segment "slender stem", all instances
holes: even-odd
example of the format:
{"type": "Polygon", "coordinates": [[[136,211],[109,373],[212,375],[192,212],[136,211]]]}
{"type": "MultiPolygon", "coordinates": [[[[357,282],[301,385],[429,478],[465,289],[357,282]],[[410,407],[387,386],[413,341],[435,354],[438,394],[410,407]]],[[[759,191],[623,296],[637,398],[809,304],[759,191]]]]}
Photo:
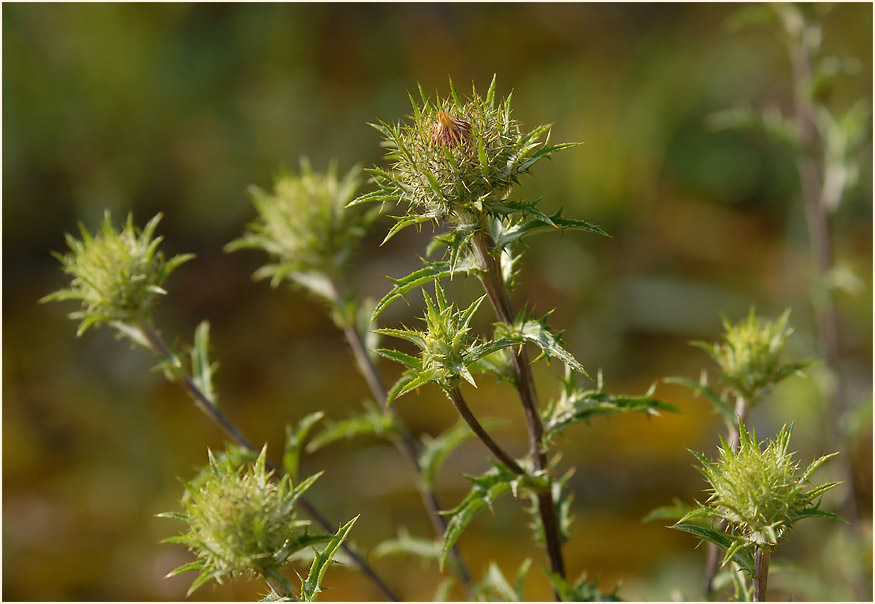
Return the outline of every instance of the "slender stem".
{"type": "Polygon", "coordinates": [[[501,448],[491,437],[485,430],[476,418],[468,406],[461,393],[458,387],[452,387],[446,391],[455,408],[459,414],[472,430],[478,438],[501,462],[515,473],[525,475],[526,473],[513,457],[501,448]]]}
{"type": "MultiPolygon", "coordinates": [[[[479,267],[483,271],[479,277],[498,319],[509,326],[513,324],[515,316],[508,292],[504,282],[499,258],[494,255],[495,245],[484,225],[480,225],[472,237],[473,251],[479,267]]],[[[537,395],[527,353],[524,348],[520,348],[510,355],[516,378],[516,385],[523,408],[529,439],[529,455],[537,471],[547,471],[547,460],[546,453],[542,448],[543,427],[540,416],[537,395]]],[[[561,538],[552,494],[549,489],[538,494],[538,506],[544,530],[547,552],[552,571],[565,579],[565,569],[561,546],[561,538]]]]}
{"type": "MultiPolygon", "coordinates": [[[[445,517],[440,514],[441,507],[434,491],[427,486],[421,478],[422,470],[419,460],[419,454],[422,448],[422,443],[410,433],[405,424],[394,408],[386,405],[387,396],[385,387],[377,369],[367,352],[358,330],[353,326],[343,326],[344,334],[353,352],[358,368],[368,385],[376,401],[392,419],[398,433],[397,437],[392,439],[395,446],[415,471],[417,476],[416,484],[434,530],[438,537],[442,538],[447,528],[445,517]]],[[[469,590],[473,588],[473,582],[469,571],[458,550],[454,545],[452,552],[456,562],[455,566],[461,579],[469,590]]]]}
{"type": "MultiPolygon", "coordinates": [[[[223,430],[228,437],[240,447],[257,453],[256,449],[231,420],[194,383],[189,373],[180,368],[177,372],[179,385],[192,399],[198,408],[223,430]]],[[[340,545],[364,574],[370,578],[389,600],[398,602],[398,598],[379,577],[359,553],[345,543],[340,545]]],[[[175,357],[160,335],[150,323],[142,322],[139,327],[151,351],[158,356],[173,363],[175,357]]],[[[316,508],[303,497],[299,497],[296,505],[325,530],[331,532],[336,525],[330,522],[318,512],[316,508]]],[[[284,473],[283,469],[268,461],[266,466],[277,474],[284,473]]]]}
{"type": "MultiPolygon", "coordinates": [[[[816,316],[819,348],[828,365],[837,372],[841,352],[837,314],[832,294],[825,282],[833,267],[833,249],[822,177],[817,159],[817,134],[814,103],[811,96],[812,64],[811,52],[805,42],[805,35],[795,36],[785,35],[790,58],[794,85],[794,120],[799,134],[802,151],[797,163],[816,282],[813,298],[816,316]]],[[[846,412],[847,396],[845,381],[839,378],[834,389],[829,396],[830,412],[825,423],[827,437],[835,450],[845,449],[841,434],[840,423],[846,412]]],[[[860,519],[860,514],[855,497],[855,477],[850,464],[851,457],[845,457],[840,463],[844,481],[850,485],[850,496],[846,499],[843,514],[850,519],[860,519]]],[[[807,34],[808,23],[804,25],[807,34]]]]}
{"type": "Polygon", "coordinates": [[[753,579],[753,601],[758,602],[765,602],[767,589],[769,564],[770,560],[770,551],[763,549],[757,549],[755,555],[755,575],[753,579]]]}

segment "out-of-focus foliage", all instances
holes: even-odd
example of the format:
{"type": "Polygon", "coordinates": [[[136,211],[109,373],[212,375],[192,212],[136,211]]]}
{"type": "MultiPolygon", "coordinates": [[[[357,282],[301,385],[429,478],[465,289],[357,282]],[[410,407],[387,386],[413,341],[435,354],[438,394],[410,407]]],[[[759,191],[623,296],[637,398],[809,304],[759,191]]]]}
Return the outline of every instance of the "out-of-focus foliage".
{"type": "MultiPolygon", "coordinates": [[[[641,392],[664,375],[697,375],[703,358],[685,342],[720,338],[720,312],[737,322],[753,304],[764,317],[792,308],[797,344],[792,358],[816,358],[808,241],[793,161],[786,146],[737,130],[714,130],[708,116],[741,104],[788,113],[792,95],[786,51],[767,27],[730,30],[725,25],[735,6],[718,4],[378,4],[7,4],[3,4],[3,588],[6,599],[152,600],[181,598],[189,581],[162,576],[191,559],[158,543],[170,530],[152,515],[175,506],[177,476],[189,476],[207,447],[222,449],[222,438],[175,389],[147,371],[153,360],[140,351],[125,351],[98,329],[77,340],[61,306],[34,303],[65,283],[50,252],[81,222],[93,232],[106,208],[141,225],[160,210],[166,256],[193,251],[198,258],[179,267],[163,286],[169,293],[156,310],[169,333],[187,333],[207,318],[223,406],[256,440],[281,450],[286,426],[321,408],[332,418],[345,418],[367,393],[333,324],[307,297],[252,284],[250,276],[263,261],[255,253],[225,254],[221,248],[254,219],[247,186],[267,186],[280,167],[294,167],[305,154],[320,171],[335,156],[340,166],[383,165],[378,135],[367,123],[404,120],[411,110],[402,92],[446,90],[447,75],[461,87],[485,90],[495,73],[499,99],[513,91],[514,118],[527,125],[551,121],[553,140],[583,143],[541,163],[525,191],[545,215],[577,216],[604,228],[613,239],[568,232],[561,238],[528,237],[514,295],[563,329],[568,348],[590,370],[604,367],[616,392],[641,392]]],[[[683,448],[713,453],[720,422],[684,388],[661,385],[654,395],[679,407],[683,413],[569,427],[562,437],[563,462],[576,466],[568,576],[600,572],[603,592],[622,580],[624,599],[669,599],[673,590],[696,598],[703,562],[686,536],[638,522],[647,511],[676,497],[690,501],[704,487],[683,448]]],[[[855,405],[851,459],[858,491],[839,485],[830,496],[856,499],[865,521],[849,528],[829,522],[795,533],[781,555],[812,572],[769,582],[777,599],[871,599],[872,379],[872,159],[870,122],[847,118],[830,144],[830,158],[859,153],[859,175],[833,173],[851,184],[832,217],[837,298],[843,349],[838,369],[855,405]]],[[[363,450],[339,442],[292,462],[303,476],[325,468],[321,488],[359,494],[378,503],[355,526],[356,543],[366,549],[394,536],[397,523],[427,535],[419,498],[393,450],[376,444],[363,450]],[[362,467],[380,468],[382,480],[366,480],[362,467]]],[[[817,94],[840,117],[872,114],[872,6],[840,3],[821,18],[823,53],[860,65],[851,75],[838,64],[817,94]]],[[[777,404],[755,411],[750,419],[764,434],[792,421],[799,458],[816,459],[825,452],[823,391],[836,376],[815,366],[809,380],[787,380],[771,393],[777,404]]],[[[379,301],[393,286],[382,277],[408,275],[429,233],[407,229],[380,248],[388,224],[367,235],[351,260],[350,284],[379,301]]],[[[479,515],[460,542],[473,568],[486,568],[493,552],[501,569],[516,569],[530,553],[526,514],[479,515]]],[[[436,436],[453,424],[452,410],[436,388],[395,401],[411,428],[436,436]]],[[[436,588],[417,561],[387,556],[374,564],[406,578],[398,587],[406,599],[432,599],[436,588]]],[[[464,443],[445,458],[436,486],[450,506],[462,501],[470,486],[461,476],[474,443],[464,443]]],[[[335,566],[322,601],[379,598],[363,578],[335,566]]],[[[507,414],[506,387],[482,378],[473,404],[488,418],[507,414]]],[[[261,586],[244,583],[197,591],[192,598],[254,598],[261,586]]],[[[381,308],[385,324],[412,323],[421,303],[381,308]]],[[[531,572],[523,590],[528,598],[549,598],[550,580],[531,572]]],[[[333,519],[360,513],[353,496],[324,502],[333,519]]],[[[525,449],[525,434],[512,427],[500,433],[514,453],[525,449]]],[[[535,377],[547,389],[556,383],[546,370],[535,377]]],[[[464,293],[470,286],[459,274],[450,284],[464,293]]]]}

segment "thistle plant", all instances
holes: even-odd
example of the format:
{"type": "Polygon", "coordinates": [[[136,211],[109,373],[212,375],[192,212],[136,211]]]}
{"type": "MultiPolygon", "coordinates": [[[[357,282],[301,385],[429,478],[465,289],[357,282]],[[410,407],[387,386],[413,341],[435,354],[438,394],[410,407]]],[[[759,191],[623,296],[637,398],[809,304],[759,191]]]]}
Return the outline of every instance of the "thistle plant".
{"type": "MultiPolygon", "coordinates": [[[[267,253],[273,261],[255,272],[254,279],[269,277],[274,288],[284,281],[306,290],[327,303],[335,323],[344,333],[354,355],[358,368],[380,408],[375,408],[365,401],[365,412],[340,422],[328,420],[324,430],[309,443],[306,451],[311,452],[350,435],[374,434],[390,439],[417,475],[417,486],[432,524],[438,536],[446,530],[446,522],[439,512],[441,508],[432,484],[422,478],[423,466],[420,458],[424,447],[421,441],[410,433],[400,416],[387,403],[389,396],[370,349],[376,346],[376,332],[369,329],[372,306],[368,301],[358,299],[347,283],[347,264],[360,239],[379,214],[379,207],[365,212],[358,208],[347,208],[360,184],[360,170],[353,167],[341,181],[336,177],[336,164],[331,164],[326,174],[314,172],[308,160],[302,158],[300,175],[286,172],[277,177],[271,194],[253,186],[251,192],[258,217],[243,236],[227,245],[225,250],[258,249],[267,253]]],[[[456,551],[454,567],[465,585],[471,586],[470,574],[456,551]]]]}
{"type": "MultiPolygon", "coordinates": [[[[430,539],[403,531],[374,548],[373,555],[416,554],[455,574],[442,580],[436,597],[447,597],[458,580],[473,600],[521,600],[531,560],[524,561],[512,585],[493,562],[478,581],[472,577],[457,546],[479,512],[507,494],[527,502],[534,542],[546,549],[546,573],[558,601],[617,600],[617,591],[605,595],[584,572],[567,573],[562,547],[571,536],[572,468],[563,468],[558,447],[566,429],[599,416],[634,412],[654,416],[677,408],[653,397],[655,385],[640,397],[607,393],[600,370],[595,385],[549,318],[511,300],[524,239],[535,233],[577,230],[606,235],[599,227],[556,211],[548,214],[516,194],[521,178],[539,161],[576,144],[550,144],[550,125],[526,131],[511,117],[511,96],[497,101],[494,77],[484,98],[475,89],[464,99],[451,81],[449,97],[430,99],[422,90],[407,121],[375,125],[386,139],[388,167],[369,169],[376,190],[357,196],[362,179],[356,167],[340,177],[334,163],[322,174],[303,159],[298,172],[280,172],[271,190],[249,189],[257,217],[226,250],[257,249],[270,259],[253,277],[302,289],[324,302],[335,324],[344,334],[372,397],[361,412],[337,421],[316,410],[288,427],[281,465],[272,464],[219,408],[208,322],[197,326],[192,345],[167,344],[152,321],[153,309],[167,277],[191,255],[163,258],[155,232],[160,214],[139,231],[131,219],[117,232],[107,214],[96,236],[80,225],[82,240],[67,236],[70,254],[57,255],[73,282],[44,300],[80,300],[82,308],[70,316],[80,321],[79,336],[93,325],[105,324],[155,355],[167,379],[180,386],[232,441],[225,452],[209,455],[209,465],[185,486],[182,512],[162,514],[187,523],[188,531],[167,541],[188,545],[196,559],[172,572],[197,571],[190,593],[206,583],[248,575],[262,578],[270,589],[269,599],[316,600],[326,572],[340,548],[389,600],[399,599],[346,539],[358,516],[337,529],[304,497],[320,474],[298,481],[302,455],[353,435],[375,435],[391,441],[408,462],[435,533],[430,539]],[[391,279],[391,290],[376,303],[360,299],[350,285],[349,266],[365,234],[388,205],[399,212],[383,243],[405,227],[434,222],[438,231],[427,248],[422,267],[407,276],[391,279]],[[513,456],[493,434],[500,422],[479,419],[467,403],[484,374],[517,391],[529,443],[525,455],[513,456]],[[491,468],[479,475],[465,474],[471,489],[454,507],[441,505],[436,492],[443,463],[455,448],[474,437],[491,453],[491,468]],[[411,391],[436,386],[448,397],[460,420],[438,436],[412,434],[397,409],[411,391]],[[425,313],[417,327],[380,327],[376,321],[388,306],[420,289],[425,313]],[[561,364],[556,395],[542,407],[531,369],[540,360],[561,364]],[[472,301],[454,300],[447,283],[455,277],[476,277],[484,293],[472,301]],[[286,566],[312,548],[315,554],[308,576],[295,585],[286,575],[286,566]],[[382,357],[403,366],[400,378],[387,389],[377,363],[382,357]],[[487,298],[495,322],[473,321],[487,298]],[[416,350],[380,346],[381,336],[404,341],[416,350]]],[[[806,489],[811,473],[830,456],[821,457],[802,472],[788,451],[790,427],[763,448],[744,426],[749,409],[760,403],[777,383],[807,366],[784,360],[789,312],[773,322],[760,322],[752,312],[736,326],[724,318],[725,340],[714,344],[697,343],[719,364],[724,391],[717,393],[706,381],[671,378],[700,392],[722,413],[730,429],[716,462],[696,454],[711,485],[711,497],[673,527],[690,532],[726,551],[724,559],[752,576],[754,599],[764,599],[769,557],[781,538],[803,517],[838,517],[820,509],[820,497],[837,482],[806,489]],[[693,523],[699,518],[719,521],[712,528],[693,523]]],[[[747,596],[747,587],[738,583],[737,597],[747,596]]]]}
{"type": "Polygon", "coordinates": [[[427,331],[382,329],[377,333],[409,340],[421,350],[418,357],[382,348],[379,353],[405,366],[405,373],[390,391],[397,396],[433,381],[448,395],[461,417],[501,464],[481,478],[493,486],[484,490],[472,476],[475,487],[464,503],[449,513],[451,517],[443,545],[454,544],[477,510],[490,504],[493,495],[516,491],[523,483],[533,495],[536,533],[545,545],[557,598],[562,597],[558,581],[566,581],[562,550],[562,524],[561,485],[552,477],[541,412],[525,345],[532,344],[540,348],[539,358],[560,358],[573,369],[585,375],[584,367],[561,345],[561,335],[527,309],[516,312],[509,294],[519,256],[515,247],[523,237],[539,231],[577,229],[605,235],[600,228],[585,221],[563,217],[561,209],[550,216],[536,208],[536,203],[516,199],[513,194],[520,178],[540,160],[576,145],[572,143],[550,144],[550,126],[542,125],[526,133],[511,116],[511,96],[496,102],[495,77],[484,98],[473,87],[471,95],[464,99],[450,80],[450,97],[430,99],[420,87],[420,103],[410,97],[413,112],[406,122],[375,125],[386,141],[388,168],[370,168],[376,190],[356,198],[350,206],[371,202],[390,203],[402,210],[384,243],[405,227],[431,221],[448,229],[435,237],[427,252],[445,251],[442,260],[424,262],[423,268],[393,282],[393,289],[375,306],[374,319],[390,304],[427,283],[435,283],[435,301],[425,294],[427,331]],[[461,381],[475,384],[471,369],[474,365],[512,383],[519,394],[529,438],[528,458],[518,461],[501,448],[472,414],[460,389],[461,381]],[[498,320],[491,336],[481,341],[469,336],[469,323],[482,298],[459,312],[448,303],[439,280],[457,275],[474,275],[480,281],[498,320]]]}
{"type": "Polygon", "coordinates": [[[735,449],[721,438],[718,461],[711,461],[701,453],[690,451],[702,465],[698,468],[710,485],[710,498],[684,516],[673,528],[692,533],[724,550],[723,566],[732,560],[752,579],[753,601],[765,601],[770,557],[781,539],[800,519],[821,517],[842,520],[839,515],[820,509],[820,500],[823,494],[840,483],[830,482],[809,489],[807,485],[812,474],[821,464],[838,453],[823,456],[809,464],[803,473],[788,448],[793,426],[784,426],[773,441],[759,443],[754,429],[750,434],[743,423],[738,423],[739,443],[735,449]],[[699,518],[718,519],[725,523],[725,531],[715,530],[686,522],[699,518]]]}
{"type": "MultiPolygon", "coordinates": [[[[810,361],[788,362],[785,353],[785,345],[793,331],[789,324],[790,310],[785,311],[776,321],[762,321],[756,316],[755,309],[751,308],[746,318],[733,325],[725,315],[721,318],[724,329],[723,341],[712,343],[699,341],[691,343],[709,354],[720,368],[720,382],[726,386],[722,392],[718,392],[708,385],[707,373],[703,372],[698,382],[682,377],[666,378],[667,382],[685,385],[704,397],[723,418],[727,432],[726,446],[733,452],[738,448],[740,436],[737,426],[747,423],[750,410],[760,404],[778,383],[793,375],[802,375],[802,370],[810,365],[810,361]],[[730,401],[734,397],[734,406],[730,401]]],[[[709,544],[705,576],[705,593],[710,595],[719,564],[718,547],[709,544]]],[[[672,516],[671,508],[662,508],[651,513],[648,519],[672,516]]]]}
{"type": "MultiPolygon", "coordinates": [[[[788,93],[790,108],[786,111],[773,107],[754,109],[748,105],[719,112],[712,117],[712,124],[719,128],[734,128],[757,132],[780,147],[795,164],[798,177],[798,203],[804,214],[811,260],[811,301],[816,317],[818,348],[826,368],[836,374],[823,395],[831,409],[825,416],[826,435],[834,448],[845,450],[852,447],[844,426],[856,410],[871,406],[871,399],[851,400],[846,376],[841,375],[843,348],[836,296],[841,293],[857,296],[866,287],[859,275],[836,259],[836,237],[830,220],[846,202],[849,193],[859,181],[861,167],[868,163],[866,149],[871,147],[872,125],[872,101],[868,94],[844,105],[835,102],[834,92],[865,73],[864,64],[858,57],[833,54],[824,34],[832,5],[796,3],[764,3],[741,8],[728,23],[735,29],[751,26],[765,26],[786,49],[791,87],[788,93]]],[[[852,469],[853,456],[845,456],[839,462],[840,471],[853,492],[857,473],[852,469]]],[[[845,516],[860,520],[860,512],[854,498],[850,497],[843,502],[845,516]]]]}
{"type": "MultiPolygon", "coordinates": [[[[77,334],[81,335],[92,325],[108,324],[134,343],[152,352],[160,360],[158,365],[168,380],[179,385],[203,413],[216,424],[242,451],[255,452],[255,448],[251,442],[219,407],[213,379],[217,366],[209,357],[209,325],[205,320],[197,327],[193,345],[185,356],[175,347],[169,347],[153,324],[152,313],[157,295],[166,293],[163,283],[173,270],[193,255],[180,255],[166,261],[158,248],[162,237],[155,237],[155,229],[160,219],[160,214],[151,219],[142,231],[134,227],[132,215],[120,230],[114,229],[108,211],[97,235],[92,235],[81,224],[82,241],[66,236],[70,252],[65,255],[56,254],[66,272],[73,277],[69,287],[44,297],[41,301],[81,300],[82,309],[70,314],[70,318],[82,320],[77,334]]],[[[354,563],[392,600],[398,600],[359,554],[341,541],[336,542],[351,556],[354,563]]],[[[331,524],[303,497],[301,489],[295,496],[297,506],[311,517],[325,530],[331,530],[331,524]]],[[[276,467],[265,459],[260,464],[276,472],[276,467]]],[[[296,457],[295,447],[291,446],[285,457],[296,457]]],[[[206,577],[220,577],[212,567],[206,577]]],[[[316,590],[317,584],[312,581],[307,589],[316,590]]],[[[290,445],[297,445],[290,437],[290,445]]],[[[306,424],[296,434],[306,429],[306,424]]]]}
{"type": "Polygon", "coordinates": [[[335,535],[310,534],[310,521],[298,518],[295,504],[320,475],[314,475],[294,486],[288,473],[278,481],[271,480],[273,472],[266,469],[266,445],[254,462],[238,466],[227,455],[220,462],[210,451],[208,468],[197,485],[185,482],[184,512],[163,513],[158,516],[184,521],[190,527],[186,533],[164,541],[186,545],[197,556],[195,560],[172,571],[169,576],[195,570],[199,573],[188,591],[188,595],[210,580],[222,583],[223,579],[249,575],[265,580],[270,588],[272,599],[293,599],[299,601],[316,601],[327,566],[357,519],[353,519],[340,528],[335,535]],[[328,542],[322,553],[314,549],[316,556],[307,579],[299,577],[301,584],[297,594],[289,581],[280,571],[294,555],[317,544],[328,542]]]}

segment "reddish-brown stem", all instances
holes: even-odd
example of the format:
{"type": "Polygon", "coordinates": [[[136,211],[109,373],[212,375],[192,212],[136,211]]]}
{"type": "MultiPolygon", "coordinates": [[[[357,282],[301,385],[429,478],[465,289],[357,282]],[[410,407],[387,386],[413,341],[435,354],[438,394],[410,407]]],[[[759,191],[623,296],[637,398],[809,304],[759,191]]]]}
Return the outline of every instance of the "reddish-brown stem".
{"type": "Polygon", "coordinates": [[[753,579],[753,602],[765,602],[767,590],[768,576],[770,557],[770,551],[763,549],[757,549],[755,555],[755,575],[753,579]]]}
{"type": "MultiPolygon", "coordinates": [[[[504,282],[499,258],[494,255],[495,245],[484,225],[479,225],[472,238],[472,247],[481,272],[478,276],[485,290],[498,319],[509,326],[513,324],[515,316],[508,292],[504,282]]],[[[516,378],[516,385],[523,408],[529,439],[529,455],[533,462],[536,471],[547,471],[546,453],[542,447],[543,427],[539,411],[537,395],[527,353],[524,348],[521,347],[510,355],[516,378]]],[[[561,539],[554,501],[550,490],[545,490],[538,494],[538,506],[544,530],[547,552],[552,572],[565,579],[565,569],[561,546],[561,539]]]]}

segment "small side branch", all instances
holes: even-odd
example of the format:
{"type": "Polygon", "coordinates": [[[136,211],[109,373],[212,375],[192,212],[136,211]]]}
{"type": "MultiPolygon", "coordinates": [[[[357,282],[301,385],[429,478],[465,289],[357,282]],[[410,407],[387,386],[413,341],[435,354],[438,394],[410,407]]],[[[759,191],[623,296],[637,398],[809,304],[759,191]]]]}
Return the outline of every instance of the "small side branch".
{"type": "MultiPolygon", "coordinates": [[[[178,383],[194,402],[198,408],[220,427],[233,442],[242,448],[257,453],[257,449],[252,444],[228,417],[194,383],[190,375],[181,368],[178,372],[178,383]]],[[[398,598],[379,577],[361,555],[344,543],[341,546],[359,568],[383,593],[389,600],[397,602],[398,598]]],[[[150,323],[141,323],[139,327],[151,351],[163,360],[174,361],[174,356],[155,328],[150,323]]],[[[331,532],[336,524],[329,522],[302,496],[296,504],[309,516],[326,531],[331,532]]],[[[266,465],[271,470],[279,474],[284,471],[268,461],[266,465]]]]}

